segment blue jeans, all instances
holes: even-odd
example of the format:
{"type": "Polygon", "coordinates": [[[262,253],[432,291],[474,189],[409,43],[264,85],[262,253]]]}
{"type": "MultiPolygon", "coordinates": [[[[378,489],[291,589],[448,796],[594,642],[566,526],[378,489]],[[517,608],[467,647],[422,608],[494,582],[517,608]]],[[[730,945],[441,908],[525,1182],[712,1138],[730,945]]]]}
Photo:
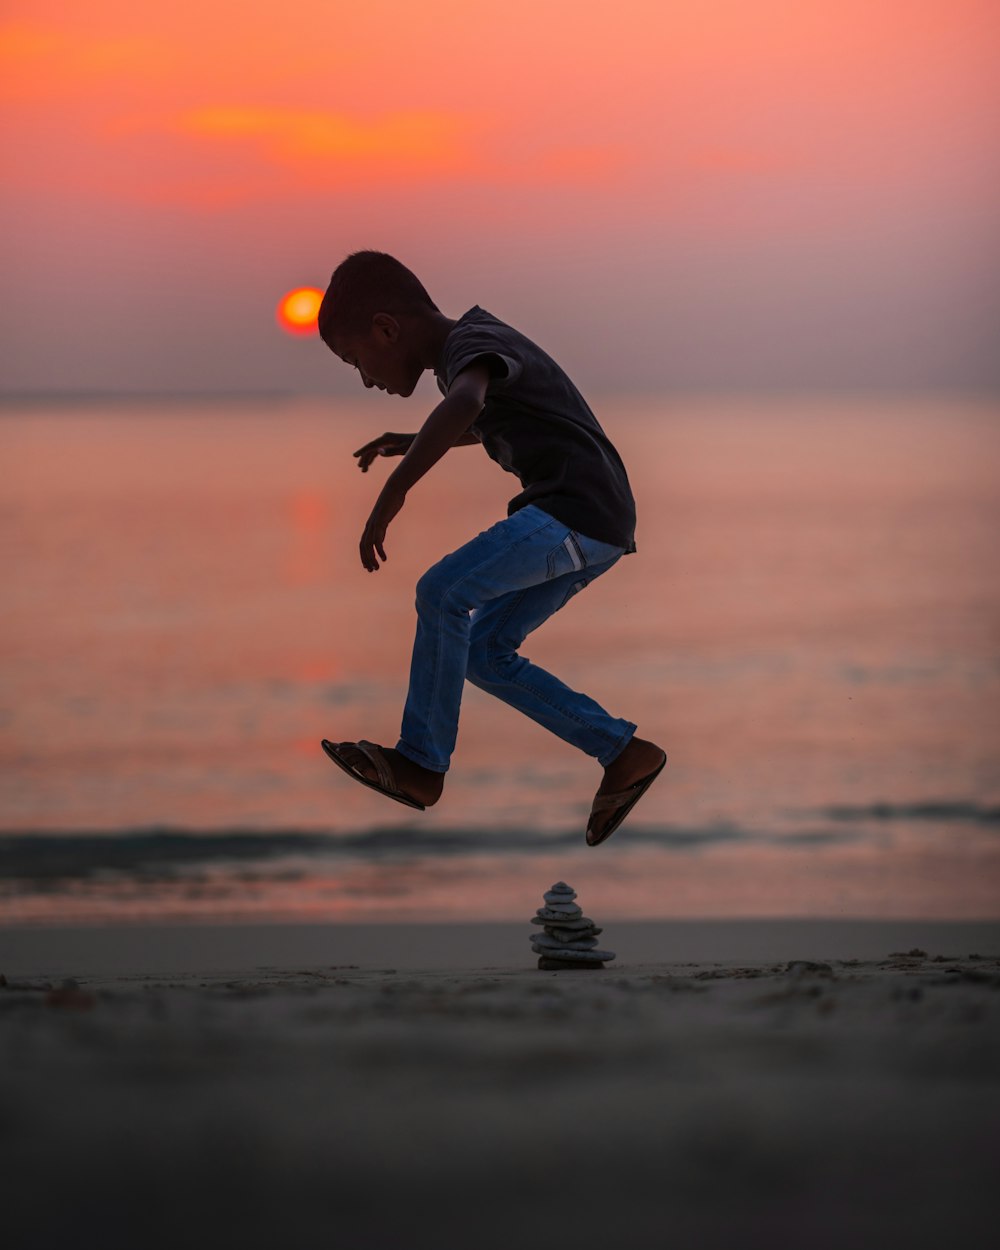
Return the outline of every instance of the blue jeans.
{"type": "Polygon", "coordinates": [[[463,687],[466,680],[491,693],[606,766],[620,754],[635,733],[635,724],[613,717],[588,696],[576,692],[516,652],[524,638],[569,601],[576,593],[615,564],[625,549],[586,538],[533,505],[527,505],[439,561],[417,583],[417,625],[408,692],[397,751],[426,769],[446,773],[455,746],[463,687]]]}

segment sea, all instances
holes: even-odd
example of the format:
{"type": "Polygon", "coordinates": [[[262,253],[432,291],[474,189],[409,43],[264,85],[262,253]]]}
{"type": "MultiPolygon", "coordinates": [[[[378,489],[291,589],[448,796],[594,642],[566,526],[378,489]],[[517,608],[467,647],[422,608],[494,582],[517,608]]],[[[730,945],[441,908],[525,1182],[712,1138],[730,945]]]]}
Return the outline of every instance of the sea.
{"type": "Polygon", "coordinates": [[[355,399],[284,396],[6,400],[0,410],[3,612],[0,621],[0,923],[8,926],[129,923],[527,921],[551,883],[569,881],[587,912],[601,918],[1000,919],[1000,402],[967,395],[590,396],[591,404],[626,463],[638,503],[637,549],[526,640],[523,652],[666,748],[669,765],[614,838],[592,850],[583,839],[600,766],[483,692],[467,686],[456,753],[441,802],[421,814],[354,784],[321,753],[321,738],[396,742],[408,678],[416,578],[433,562],[503,516],[519,484],[475,447],[454,448],[413,490],[386,537],[387,563],[374,574],[361,568],[357,543],[391,460],[359,473],[352,452],[382,431],[416,429],[422,410],[367,393],[355,399]]]}

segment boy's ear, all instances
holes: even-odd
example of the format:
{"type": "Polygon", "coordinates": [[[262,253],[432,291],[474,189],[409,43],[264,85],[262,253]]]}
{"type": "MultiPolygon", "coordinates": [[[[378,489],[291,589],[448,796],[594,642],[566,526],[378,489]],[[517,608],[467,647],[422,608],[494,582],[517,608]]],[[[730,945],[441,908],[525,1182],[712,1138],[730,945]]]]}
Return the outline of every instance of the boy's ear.
{"type": "Polygon", "coordinates": [[[398,338],[400,329],[398,321],[391,314],[379,312],[374,314],[372,320],[372,329],[379,337],[383,337],[389,341],[393,342],[398,338]]]}

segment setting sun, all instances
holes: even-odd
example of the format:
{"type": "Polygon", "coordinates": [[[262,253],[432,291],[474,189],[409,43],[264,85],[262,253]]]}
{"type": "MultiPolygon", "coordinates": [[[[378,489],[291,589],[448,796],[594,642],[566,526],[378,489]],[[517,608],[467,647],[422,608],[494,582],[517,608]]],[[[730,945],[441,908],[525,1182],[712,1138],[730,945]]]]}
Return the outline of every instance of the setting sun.
{"type": "Polygon", "coordinates": [[[301,287],[287,292],[279,301],[276,312],[278,322],[285,331],[292,334],[312,334],[317,332],[317,317],[324,293],[315,287],[301,287]]]}

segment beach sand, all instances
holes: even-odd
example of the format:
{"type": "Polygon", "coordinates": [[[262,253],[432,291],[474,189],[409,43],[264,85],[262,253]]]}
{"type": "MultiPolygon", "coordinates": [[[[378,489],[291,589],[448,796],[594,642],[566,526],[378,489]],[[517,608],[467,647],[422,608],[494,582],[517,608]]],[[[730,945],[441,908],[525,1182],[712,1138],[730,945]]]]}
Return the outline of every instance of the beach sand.
{"type": "Polygon", "coordinates": [[[717,1247],[979,1246],[995,1225],[1000,1117],[1000,926],[773,924],[607,925],[602,938],[620,957],[601,972],[539,972],[532,965],[527,926],[361,926],[0,931],[0,1134],[4,1225],[10,1247],[338,1246],[353,1247],[664,1246],[717,1247]]]}

